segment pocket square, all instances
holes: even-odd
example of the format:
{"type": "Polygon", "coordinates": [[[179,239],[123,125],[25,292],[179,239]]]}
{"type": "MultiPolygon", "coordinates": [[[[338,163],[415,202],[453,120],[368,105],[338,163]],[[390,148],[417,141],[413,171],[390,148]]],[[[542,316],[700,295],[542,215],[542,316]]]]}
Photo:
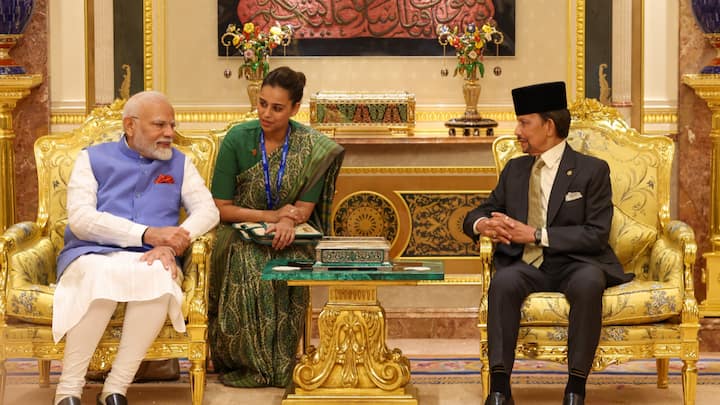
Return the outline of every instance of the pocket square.
{"type": "Polygon", "coordinates": [[[565,201],[567,202],[572,201],[579,199],[580,199],[583,197],[581,192],[568,192],[565,197],[565,201]]]}
{"type": "Polygon", "coordinates": [[[157,177],[154,181],[155,184],[174,184],[174,178],[170,175],[165,174],[161,174],[157,176],[157,177]]]}

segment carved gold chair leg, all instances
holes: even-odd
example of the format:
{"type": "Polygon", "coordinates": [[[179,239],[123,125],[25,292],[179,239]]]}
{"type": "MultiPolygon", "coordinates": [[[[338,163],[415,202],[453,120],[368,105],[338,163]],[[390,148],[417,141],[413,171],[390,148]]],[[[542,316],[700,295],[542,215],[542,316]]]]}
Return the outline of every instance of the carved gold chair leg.
{"type": "Polygon", "coordinates": [[[4,360],[0,360],[0,404],[4,404],[5,392],[6,380],[7,372],[5,366],[5,360],[3,359],[4,360]]]}
{"type": "Polygon", "coordinates": [[[50,386],[50,374],[51,360],[47,360],[41,359],[43,360],[38,360],[39,382],[39,386],[42,388],[46,388],[50,386]]]}
{"type": "Polygon", "coordinates": [[[189,371],[192,401],[192,405],[201,405],[203,402],[204,390],[206,381],[206,372],[204,366],[205,359],[201,360],[191,360],[190,373],[189,371]]]}
{"type": "Polygon", "coordinates": [[[489,394],[490,382],[490,372],[489,361],[487,347],[487,339],[485,330],[481,330],[480,354],[481,368],[481,372],[482,400],[483,404],[489,394]]]}
{"type": "Polygon", "coordinates": [[[683,405],[694,405],[696,397],[697,375],[697,360],[683,360],[682,376],[683,392],[683,405]]]}
{"type": "Polygon", "coordinates": [[[489,394],[490,380],[490,376],[489,359],[485,358],[486,359],[482,359],[481,377],[482,391],[482,402],[484,403],[485,399],[487,398],[489,394]]]}
{"type": "Polygon", "coordinates": [[[668,388],[669,363],[669,358],[656,358],[657,378],[657,388],[668,388]]]}

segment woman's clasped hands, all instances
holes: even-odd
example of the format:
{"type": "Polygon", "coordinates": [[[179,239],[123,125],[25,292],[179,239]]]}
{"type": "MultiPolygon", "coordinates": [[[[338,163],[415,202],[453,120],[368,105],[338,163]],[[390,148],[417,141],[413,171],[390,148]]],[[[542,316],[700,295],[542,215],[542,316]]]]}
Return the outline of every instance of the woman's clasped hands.
{"type": "Polygon", "coordinates": [[[295,238],[295,225],[305,221],[303,213],[303,210],[291,204],[286,204],[275,211],[276,217],[276,221],[270,224],[266,230],[267,233],[274,233],[272,244],[272,247],[277,250],[283,249],[291,244],[295,238]]]}

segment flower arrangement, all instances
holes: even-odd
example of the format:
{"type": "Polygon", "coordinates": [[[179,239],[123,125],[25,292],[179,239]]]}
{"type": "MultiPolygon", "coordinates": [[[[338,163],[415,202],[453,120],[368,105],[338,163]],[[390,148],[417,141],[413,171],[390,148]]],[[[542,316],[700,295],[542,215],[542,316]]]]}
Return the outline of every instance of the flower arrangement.
{"type": "Polygon", "coordinates": [[[478,30],[475,24],[470,22],[466,27],[461,35],[457,26],[452,31],[447,25],[441,24],[437,26],[436,31],[438,38],[438,42],[444,47],[449,45],[455,48],[458,61],[454,71],[454,76],[460,73],[468,80],[476,80],[478,73],[482,78],[484,75],[483,54],[486,47],[487,43],[491,42],[497,45],[503,42],[504,38],[503,34],[497,30],[492,21],[488,21],[478,30]]]}
{"type": "Polygon", "coordinates": [[[239,50],[243,57],[243,63],[240,67],[239,74],[249,80],[263,78],[269,71],[269,64],[266,58],[273,53],[271,51],[279,46],[288,46],[291,41],[293,33],[293,28],[289,25],[282,26],[278,23],[271,27],[267,32],[263,32],[251,22],[247,22],[241,28],[233,24],[228,25],[226,32],[221,38],[221,42],[227,49],[231,46],[239,50]]]}

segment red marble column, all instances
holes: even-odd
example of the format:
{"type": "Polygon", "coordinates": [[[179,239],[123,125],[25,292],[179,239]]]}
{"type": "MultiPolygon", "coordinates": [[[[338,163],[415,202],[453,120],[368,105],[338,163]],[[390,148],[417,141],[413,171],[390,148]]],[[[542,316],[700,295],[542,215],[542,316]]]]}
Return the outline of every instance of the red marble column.
{"type": "MultiPolygon", "coordinates": [[[[29,96],[19,101],[14,111],[13,120],[13,126],[15,134],[15,186],[16,222],[28,220],[35,220],[37,212],[37,178],[33,147],[35,140],[40,136],[48,134],[50,118],[48,75],[48,42],[49,38],[48,19],[48,0],[36,0],[32,17],[27,26],[23,36],[12,50],[11,54],[17,63],[24,67],[28,73],[42,75],[43,83],[32,90],[29,96]]],[[[83,84],[78,80],[78,85],[83,84]]]]}

